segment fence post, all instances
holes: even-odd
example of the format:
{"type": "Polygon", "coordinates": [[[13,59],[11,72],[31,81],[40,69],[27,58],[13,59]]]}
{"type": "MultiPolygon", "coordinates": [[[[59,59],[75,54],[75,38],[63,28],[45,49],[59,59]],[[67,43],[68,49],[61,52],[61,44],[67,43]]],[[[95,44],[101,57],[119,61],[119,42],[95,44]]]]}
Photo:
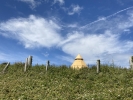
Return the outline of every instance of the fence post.
{"type": "Polygon", "coordinates": [[[29,56],[28,59],[28,66],[32,66],[32,56],[29,56]]]}
{"type": "Polygon", "coordinates": [[[100,71],[100,60],[97,60],[97,73],[101,72],[100,71]]]}
{"type": "Polygon", "coordinates": [[[28,58],[26,58],[24,69],[24,72],[26,72],[28,64],[28,58]]]}
{"type": "Polygon", "coordinates": [[[131,56],[129,61],[130,65],[130,69],[133,70],[133,56],[131,56]]]}
{"type": "Polygon", "coordinates": [[[47,72],[47,67],[50,66],[50,62],[49,59],[46,63],[46,70],[47,72]]]}
{"type": "Polygon", "coordinates": [[[47,68],[48,66],[46,62],[46,64],[46,70],[47,72],[47,68]]]}
{"type": "Polygon", "coordinates": [[[5,72],[10,64],[10,63],[9,61],[3,70],[3,73],[5,73],[5,72]]]}

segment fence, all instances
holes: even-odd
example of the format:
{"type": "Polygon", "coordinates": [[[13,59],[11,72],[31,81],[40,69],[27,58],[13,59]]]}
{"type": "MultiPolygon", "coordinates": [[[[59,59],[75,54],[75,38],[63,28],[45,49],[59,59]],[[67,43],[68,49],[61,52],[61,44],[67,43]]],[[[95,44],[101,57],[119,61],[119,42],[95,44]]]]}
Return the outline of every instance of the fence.
{"type": "MultiPolygon", "coordinates": [[[[114,61],[114,60],[106,62],[105,61],[101,61],[99,58],[97,61],[91,60],[90,61],[94,63],[95,63],[95,64],[97,68],[96,72],[99,73],[100,71],[100,65],[103,64],[112,65],[110,66],[115,67],[116,63],[115,65],[116,62],[118,63],[119,61],[114,61]]],[[[27,58],[26,59],[24,67],[24,72],[26,72],[26,70],[32,66],[32,61],[33,57],[31,56],[30,56],[27,58]]],[[[133,56],[131,56],[129,60],[129,65],[126,66],[129,66],[130,69],[133,70],[133,56]]],[[[10,63],[9,61],[7,64],[6,62],[6,65],[2,72],[2,73],[6,73],[4,72],[9,68],[7,67],[11,64],[10,63]]],[[[49,64],[50,66],[50,62],[49,59],[46,63],[46,71],[47,71],[49,64]]],[[[88,66],[90,67],[89,63],[88,66]]]]}

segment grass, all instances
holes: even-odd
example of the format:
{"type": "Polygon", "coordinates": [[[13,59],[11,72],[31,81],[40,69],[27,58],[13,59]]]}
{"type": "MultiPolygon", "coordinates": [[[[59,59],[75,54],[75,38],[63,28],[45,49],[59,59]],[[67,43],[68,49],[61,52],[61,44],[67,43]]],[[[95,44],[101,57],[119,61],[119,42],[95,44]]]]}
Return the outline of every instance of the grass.
{"type": "MultiPolygon", "coordinates": [[[[133,71],[130,70],[125,68],[109,67],[111,66],[103,65],[101,67],[101,71],[98,75],[96,72],[96,68],[95,66],[91,68],[86,68],[79,70],[73,70],[69,68],[64,65],[56,67],[55,66],[51,66],[49,67],[47,73],[45,70],[45,66],[43,65],[37,65],[29,69],[28,70],[28,71],[24,73],[23,70],[24,64],[20,63],[15,63],[17,64],[10,65],[8,69],[5,74],[1,73],[0,76],[0,100],[132,100],[133,98],[133,71]]],[[[5,65],[1,64],[0,66],[0,70],[1,72],[5,65]]]]}

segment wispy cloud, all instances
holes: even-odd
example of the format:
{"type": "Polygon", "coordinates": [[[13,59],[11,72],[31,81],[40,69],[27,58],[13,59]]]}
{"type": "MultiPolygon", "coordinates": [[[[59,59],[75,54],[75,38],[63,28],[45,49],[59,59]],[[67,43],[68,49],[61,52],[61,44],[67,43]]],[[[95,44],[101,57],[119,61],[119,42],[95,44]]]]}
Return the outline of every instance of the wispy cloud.
{"type": "Polygon", "coordinates": [[[97,59],[101,59],[102,63],[107,62],[111,62],[113,58],[115,62],[115,64],[118,64],[122,62],[122,66],[128,66],[128,60],[129,58],[132,54],[133,45],[133,41],[129,39],[121,40],[121,36],[122,37],[129,34],[128,32],[130,32],[131,28],[133,28],[133,11],[131,7],[124,10],[119,11],[112,15],[105,17],[99,17],[98,20],[91,23],[89,23],[80,28],[79,28],[77,24],[70,24],[65,27],[71,27],[71,30],[67,33],[66,37],[65,37],[61,35],[61,31],[63,27],[54,19],[48,19],[32,15],[27,18],[25,18],[11,19],[5,22],[1,22],[0,25],[0,34],[7,37],[13,38],[18,40],[27,48],[45,47],[47,48],[56,46],[60,47],[62,51],[69,55],[71,56],[69,57],[63,57],[62,55],[62,58],[67,60],[68,61],[73,62],[71,61],[73,60],[68,58],[75,57],[79,53],[82,55],[86,62],[90,64],[94,64],[95,63],[97,59]],[[124,15],[119,13],[124,11],[124,15]]]}
{"type": "MultiPolygon", "coordinates": [[[[27,57],[30,55],[24,52],[18,53],[19,52],[15,53],[7,53],[9,54],[3,53],[1,50],[0,53],[0,63],[7,62],[13,63],[18,62],[25,62],[27,57]]],[[[46,61],[48,60],[43,59],[43,60],[39,57],[38,56],[33,54],[32,57],[33,55],[33,60],[32,64],[34,65],[35,64],[46,64],[46,61]]]]}
{"type": "MultiPolygon", "coordinates": [[[[62,45],[62,49],[65,53],[69,54],[74,57],[78,54],[80,53],[84,58],[86,62],[86,63],[93,64],[94,64],[97,59],[101,59],[103,61],[107,60],[108,61],[112,60],[113,59],[109,57],[112,56],[115,61],[117,60],[118,61],[119,59],[119,63],[121,60],[122,62],[124,58],[125,60],[125,52],[128,56],[129,57],[131,53],[128,51],[131,51],[133,48],[133,41],[123,41],[123,42],[119,40],[120,36],[118,34],[114,34],[110,32],[112,31],[106,30],[104,34],[99,34],[101,35],[95,34],[86,34],[82,32],[78,32],[76,31],[71,33],[63,43],[62,45]],[[123,58],[119,58],[118,59],[119,55],[123,55],[123,58]],[[117,58],[116,56],[117,54],[117,58]]],[[[126,55],[126,59],[125,63],[127,64],[128,59],[126,55]]],[[[71,60],[70,58],[70,62],[72,62],[71,60]]]]}
{"type": "Polygon", "coordinates": [[[117,4],[122,5],[120,6],[124,6],[126,4],[130,4],[131,2],[131,5],[133,0],[125,0],[127,1],[123,0],[116,0],[117,4]]]}
{"type": "Polygon", "coordinates": [[[70,7],[71,10],[67,13],[70,15],[74,15],[72,14],[78,13],[79,14],[83,8],[83,7],[78,6],[80,5],[71,5],[71,9],[70,7]]]}
{"type": "Polygon", "coordinates": [[[78,6],[80,5],[74,5],[72,4],[69,8],[63,7],[61,8],[69,14],[67,15],[73,15],[77,13],[77,14],[81,14],[80,13],[83,8],[83,7],[78,6]]]}
{"type": "Polygon", "coordinates": [[[63,0],[54,0],[54,4],[56,3],[60,3],[58,4],[62,5],[66,2],[63,0]]]}
{"type": "Polygon", "coordinates": [[[39,17],[33,16],[35,15],[30,15],[29,18],[25,18],[11,19],[6,22],[0,23],[0,34],[7,37],[13,38],[18,40],[27,48],[44,47],[50,47],[54,46],[61,40],[61,36],[57,33],[59,32],[61,28],[58,23],[55,23],[57,22],[53,20],[55,19],[49,19],[49,20],[39,17]]]}
{"type": "Polygon", "coordinates": [[[110,18],[114,16],[117,17],[115,15],[119,14],[120,13],[128,10],[133,8],[133,6],[126,8],[115,13],[108,16],[104,17],[103,16],[98,18],[98,20],[96,20],[88,24],[87,24],[84,26],[82,27],[86,27],[85,26],[94,24],[98,22],[103,21],[110,18]]]}
{"type": "Polygon", "coordinates": [[[9,57],[10,56],[4,53],[0,52],[0,61],[7,61],[7,60],[9,57]]]}
{"type": "Polygon", "coordinates": [[[39,5],[40,3],[40,1],[38,0],[39,1],[31,0],[17,0],[23,2],[24,2],[29,4],[31,9],[33,9],[39,5]]]}
{"type": "MultiPolygon", "coordinates": [[[[76,30],[79,30],[77,31],[74,30],[68,34],[66,38],[60,45],[62,45],[62,50],[68,54],[69,54],[74,57],[79,53],[84,57],[86,62],[90,64],[94,64],[95,63],[97,59],[101,59],[102,63],[112,62],[112,58],[114,60],[115,64],[124,66],[128,67],[128,60],[129,58],[132,54],[133,45],[133,41],[129,39],[121,40],[121,36],[122,37],[129,34],[131,28],[132,30],[133,26],[133,16],[132,11],[130,6],[129,8],[127,8],[107,17],[99,17],[98,20],[88,24],[76,30]],[[126,14],[120,14],[120,12],[123,12],[129,9],[131,10],[124,13],[126,14]]],[[[68,60],[67,57],[66,60],[68,60]]],[[[70,62],[72,62],[71,59],[70,62]]]]}
{"type": "Polygon", "coordinates": [[[3,62],[9,62],[13,63],[18,62],[25,62],[26,56],[26,54],[22,53],[18,53],[12,54],[14,53],[9,54],[11,53],[6,54],[6,53],[0,51],[0,63],[3,62]],[[18,58],[19,58],[19,59],[18,60],[18,58]]]}
{"type": "Polygon", "coordinates": [[[49,53],[47,52],[41,54],[44,55],[46,57],[50,56],[49,55],[49,53]]]}

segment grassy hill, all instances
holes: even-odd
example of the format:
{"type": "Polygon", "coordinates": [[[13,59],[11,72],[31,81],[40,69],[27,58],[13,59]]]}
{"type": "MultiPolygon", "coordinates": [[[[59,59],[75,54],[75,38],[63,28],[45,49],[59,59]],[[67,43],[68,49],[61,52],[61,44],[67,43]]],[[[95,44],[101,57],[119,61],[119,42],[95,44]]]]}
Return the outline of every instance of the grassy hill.
{"type": "MultiPolygon", "coordinates": [[[[41,65],[37,65],[31,68],[26,72],[24,74],[23,69],[24,65],[20,63],[15,63],[17,64],[11,65],[9,67],[5,74],[1,73],[0,76],[0,100],[52,100],[133,100],[133,71],[130,70],[125,68],[114,68],[109,66],[103,65],[101,67],[101,71],[98,75],[96,72],[96,68],[95,66],[91,68],[86,68],[79,70],[73,70],[65,66],[56,67],[54,66],[49,67],[47,73],[45,70],[45,66],[41,65]]],[[[4,65],[0,65],[0,70],[1,72],[4,67],[4,65]]]]}

